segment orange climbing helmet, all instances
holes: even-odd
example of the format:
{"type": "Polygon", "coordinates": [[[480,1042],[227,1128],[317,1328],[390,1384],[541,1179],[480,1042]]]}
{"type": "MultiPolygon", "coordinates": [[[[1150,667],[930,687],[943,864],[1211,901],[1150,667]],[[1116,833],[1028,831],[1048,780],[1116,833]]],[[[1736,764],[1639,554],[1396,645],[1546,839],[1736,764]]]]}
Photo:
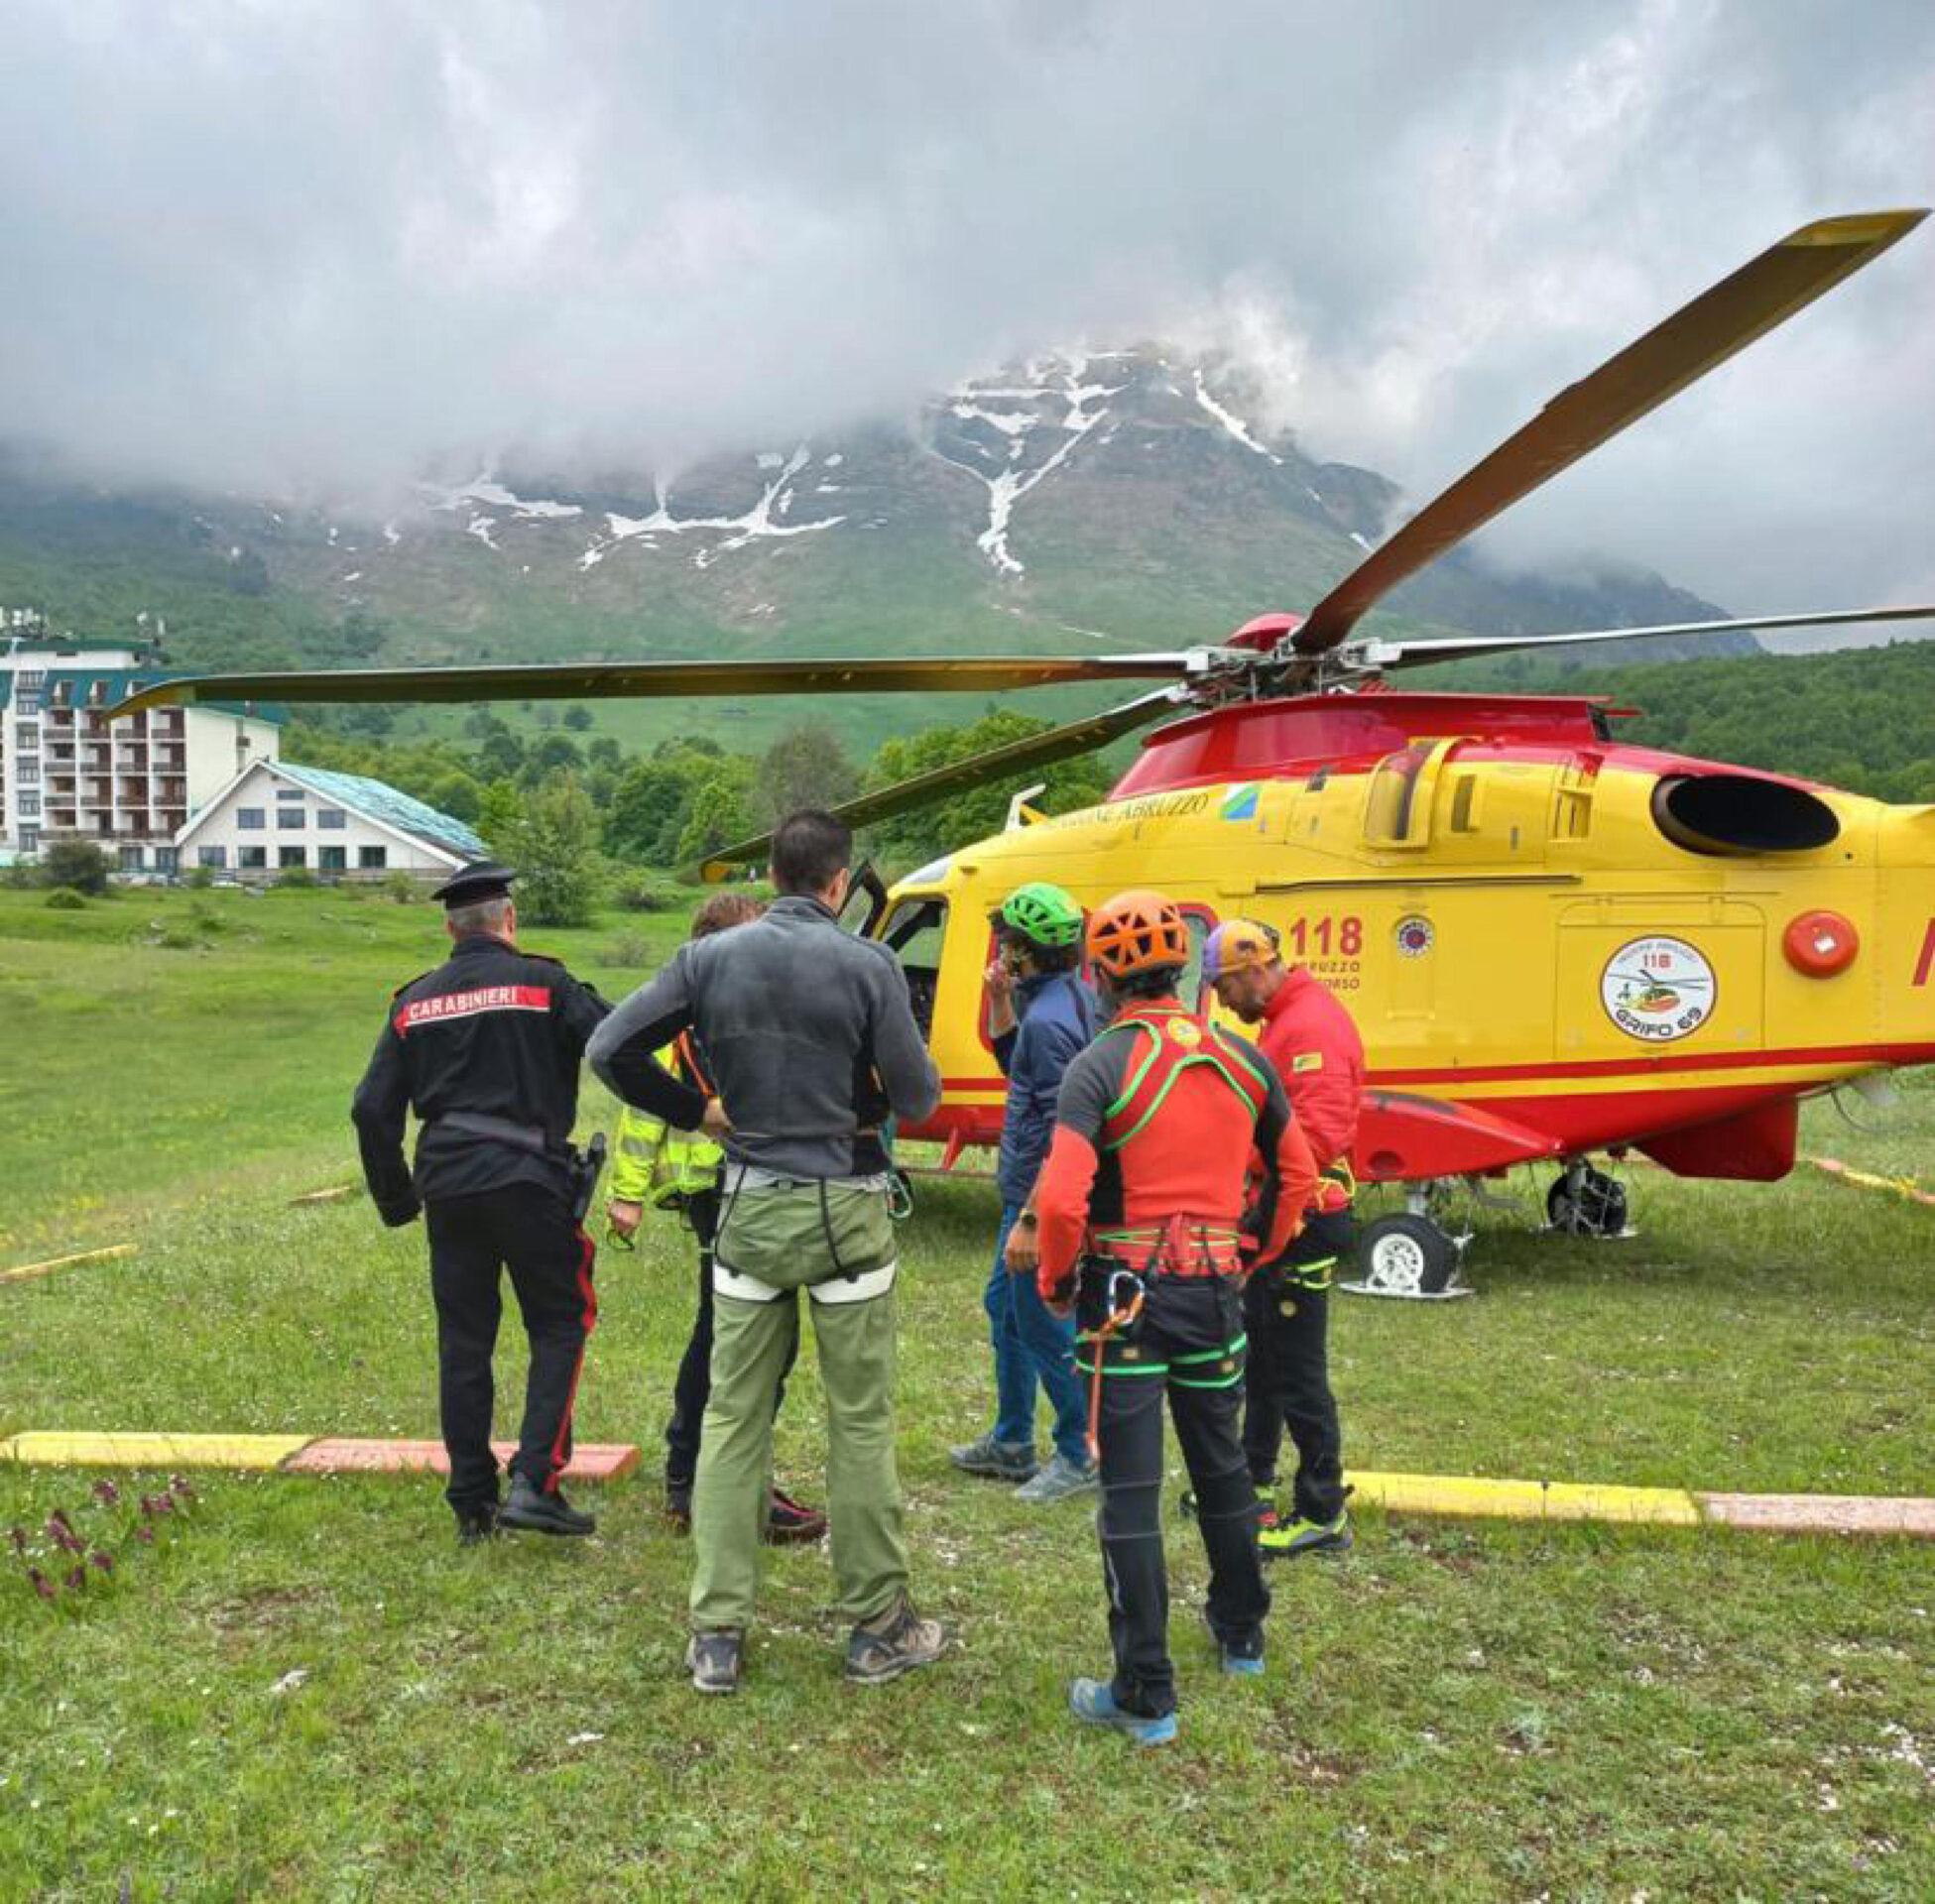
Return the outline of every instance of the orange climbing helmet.
{"type": "Polygon", "coordinates": [[[1089,960],[1106,978],[1119,979],[1165,967],[1186,967],[1191,955],[1190,938],[1181,911],[1173,901],[1150,890],[1132,890],[1113,896],[1090,913],[1085,944],[1089,960]]]}

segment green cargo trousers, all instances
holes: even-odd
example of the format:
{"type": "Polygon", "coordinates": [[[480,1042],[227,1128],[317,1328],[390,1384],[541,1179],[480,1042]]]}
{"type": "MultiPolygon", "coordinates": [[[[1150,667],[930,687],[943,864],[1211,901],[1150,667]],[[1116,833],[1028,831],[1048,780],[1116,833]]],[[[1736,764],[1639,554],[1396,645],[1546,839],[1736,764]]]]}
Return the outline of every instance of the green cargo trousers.
{"type": "Polygon", "coordinates": [[[827,1182],[758,1182],[728,1194],[714,1248],[714,1333],[711,1377],[693,1493],[691,1618],[694,1629],[746,1628],[754,1613],[772,1466],[775,1393],[799,1332],[798,1291],[805,1289],[811,1306],[828,1425],[828,1510],[839,1609],[856,1623],[885,1611],[906,1589],[907,1559],[895,1446],[896,1244],[884,1190],[836,1180],[827,1182]]]}

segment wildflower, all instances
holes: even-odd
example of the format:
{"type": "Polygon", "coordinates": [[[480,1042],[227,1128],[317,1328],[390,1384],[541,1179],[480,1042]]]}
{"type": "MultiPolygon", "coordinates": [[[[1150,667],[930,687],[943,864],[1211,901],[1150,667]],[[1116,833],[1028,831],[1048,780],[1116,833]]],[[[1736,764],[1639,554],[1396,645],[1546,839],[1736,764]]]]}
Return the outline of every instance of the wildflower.
{"type": "Polygon", "coordinates": [[[29,1569],[29,1578],[37,1595],[43,1599],[51,1601],[57,1597],[57,1591],[38,1568],[29,1569]]]}
{"type": "Polygon", "coordinates": [[[67,1589],[74,1591],[83,1590],[86,1584],[86,1571],[84,1565],[77,1565],[65,1576],[64,1583],[67,1589]]]}
{"type": "Polygon", "coordinates": [[[98,1548],[90,1553],[88,1557],[91,1564],[104,1574],[112,1572],[114,1565],[113,1556],[106,1551],[98,1548]]]}
{"type": "Polygon", "coordinates": [[[120,1490],[110,1479],[102,1478],[94,1483],[91,1491],[94,1497],[103,1504],[110,1506],[117,1504],[120,1498],[120,1490]]]}
{"type": "Polygon", "coordinates": [[[134,1538],[138,1541],[148,1544],[153,1544],[155,1540],[155,1534],[152,1525],[145,1522],[136,1526],[133,1530],[134,1538]]]}
{"type": "Polygon", "coordinates": [[[8,1537],[16,1553],[24,1556],[28,1542],[28,1536],[25,1529],[15,1523],[9,1529],[8,1537]]]}
{"type": "Polygon", "coordinates": [[[195,1491],[185,1477],[178,1475],[170,1477],[170,1491],[182,1499],[191,1499],[195,1497],[195,1491]]]}
{"type": "Polygon", "coordinates": [[[57,1546],[67,1551],[78,1551],[81,1545],[61,1510],[56,1508],[45,1524],[44,1532],[57,1546]]]}

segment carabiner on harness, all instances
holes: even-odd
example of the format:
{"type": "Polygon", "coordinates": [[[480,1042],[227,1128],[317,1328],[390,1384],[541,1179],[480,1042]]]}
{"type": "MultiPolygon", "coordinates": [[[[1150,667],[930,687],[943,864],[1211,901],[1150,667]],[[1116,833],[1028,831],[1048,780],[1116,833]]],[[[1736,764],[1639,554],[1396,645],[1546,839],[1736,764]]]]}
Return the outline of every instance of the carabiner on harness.
{"type": "Polygon", "coordinates": [[[1105,1312],[1102,1322],[1084,1337],[1091,1344],[1092,1362],[1088,1413],[1085,1436],[1086,1448],[1091,1465],[1100,1463],[1099,1417],[1106,1345],[1111,1338],[1134,1325],[1143,1312],[1148,1288],[1142,1273],[1120,1263],[1110,1269],[1105,1288],[1105,1312]]]}

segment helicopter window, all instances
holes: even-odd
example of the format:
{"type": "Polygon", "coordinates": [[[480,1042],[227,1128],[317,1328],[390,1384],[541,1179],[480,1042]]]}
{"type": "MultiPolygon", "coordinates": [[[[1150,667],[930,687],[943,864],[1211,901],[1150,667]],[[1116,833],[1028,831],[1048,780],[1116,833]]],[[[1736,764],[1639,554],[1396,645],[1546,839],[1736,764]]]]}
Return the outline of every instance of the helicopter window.
{"type": "Polygon", "coordinates": [[[944,898],[934,896],[904,898],[888,917],[880,936],[896,956],[906,976],[913,1014],[924,1038],[931,1034],[940,962],[946,927],[947,903],[944,898]]]}

